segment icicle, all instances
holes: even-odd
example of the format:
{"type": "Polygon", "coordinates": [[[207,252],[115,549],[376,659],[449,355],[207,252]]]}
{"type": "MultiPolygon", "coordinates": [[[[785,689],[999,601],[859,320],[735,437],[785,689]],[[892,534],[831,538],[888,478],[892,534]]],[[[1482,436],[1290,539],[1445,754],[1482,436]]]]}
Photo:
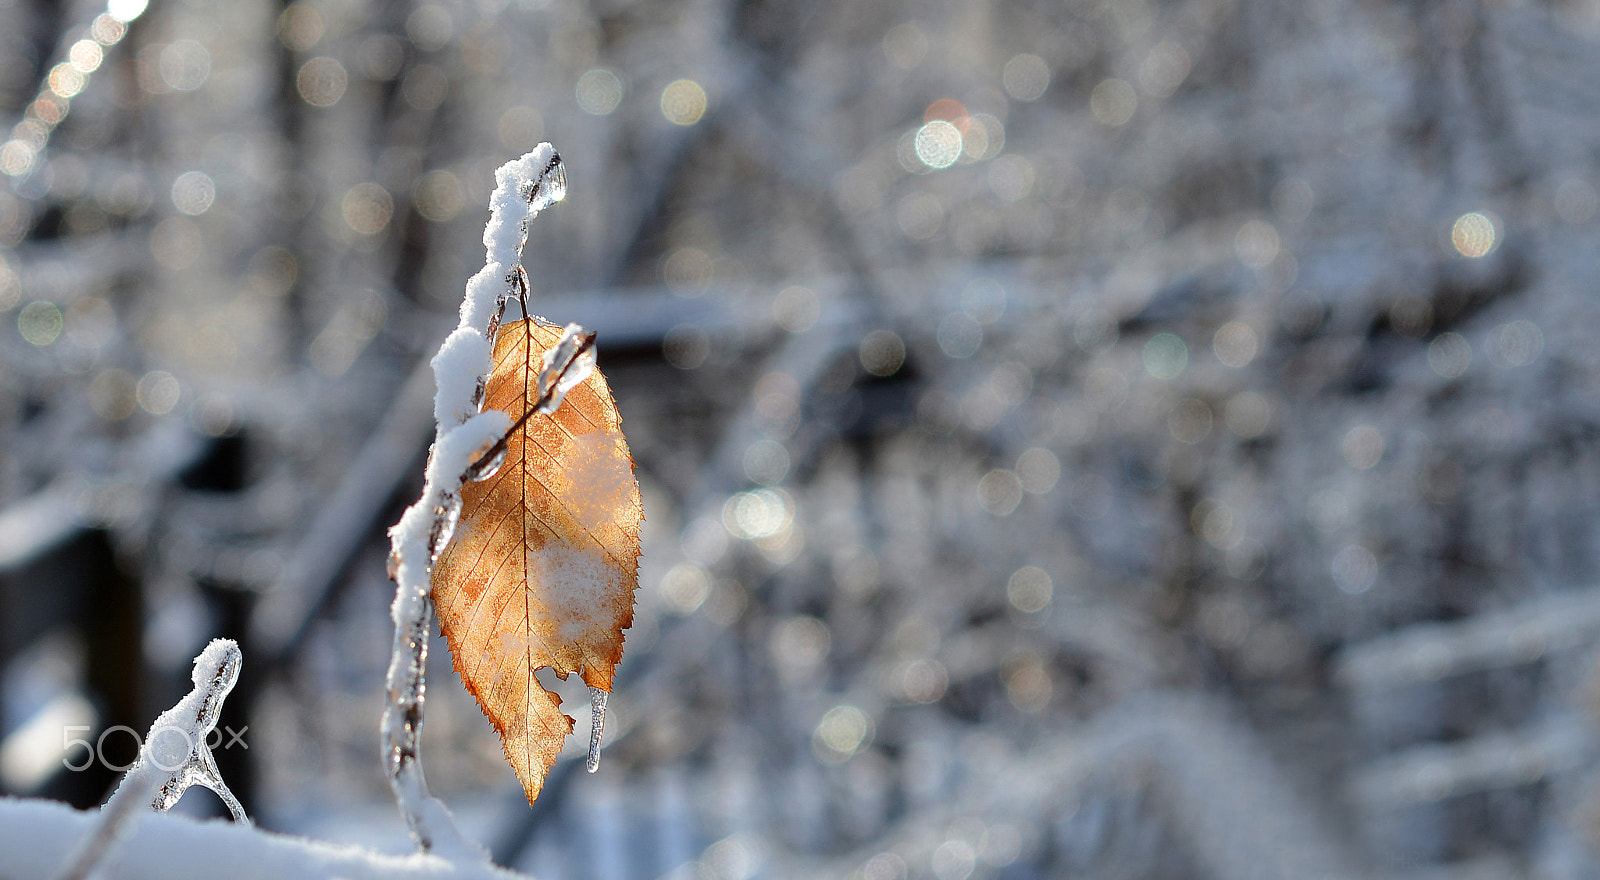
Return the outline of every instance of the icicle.
{"type": "Polygon", "coordinates": [[[599,764],[601,743],[604,729],[608,692],[593,686],[589,688],[591,695],[591,728],[586,766],[587,772],[592,773],[597,771],[599,764]]]}

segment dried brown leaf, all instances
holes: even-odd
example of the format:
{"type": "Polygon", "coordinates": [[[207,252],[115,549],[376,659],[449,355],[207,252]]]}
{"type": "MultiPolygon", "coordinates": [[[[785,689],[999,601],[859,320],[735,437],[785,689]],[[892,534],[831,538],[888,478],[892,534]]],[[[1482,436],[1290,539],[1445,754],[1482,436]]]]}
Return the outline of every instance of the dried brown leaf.
{"type": "MultiPolygon", "coordinates": [[[[431,591],[459,674],[501,736],[505,753],[532,804],[574,721],[560,711],[560,699],[537,682],[534,671],[547,666],[563,679],[577,671],[587,685],[609,691],[623,648],[623,632],[632,622],[642,510],[632,462],[609,387],[597,368],[550,414],[533,414],[507,438],[505,462],[491,478],[462,486],[462,511],[454,536],[435,564],[431,591]]],[[[508,412],[514,424],[537,400],[541,355],[561,338],[561,328],[533,318],[506,325],[498,330],[483,406],[508,412]]]]}

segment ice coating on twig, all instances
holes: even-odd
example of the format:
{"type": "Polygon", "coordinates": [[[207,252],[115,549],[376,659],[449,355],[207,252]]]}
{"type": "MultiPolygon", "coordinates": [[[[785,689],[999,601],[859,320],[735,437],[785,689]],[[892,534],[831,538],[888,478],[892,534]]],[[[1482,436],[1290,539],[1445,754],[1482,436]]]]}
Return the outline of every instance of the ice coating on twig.
{"type": "Polygon", "coordinates": [[[187,789],[197,784],[214,791],[229,809],[234,821],[247,826],[251,823],[243,808],[222,779],[207,742],[218,722],[224,700],[236,684],[242,663],[242,652],[232,639],[215,639],[196,657],[192,673],[193,691],[156,719],[143,741],[140,754],[103,808],[103,819],[61,878],[71,880],[87,877],[119,838],[125,836],[127,824],[134,820],[142,804],[155,811],[166,811],[177,803],[187,789]]]}
{"type": "MultiPolygon", "coordinates": [[[[433,561],[449,540],[459,512],[461,483],[492,464],[497,443],[502,450],[510,419],[500,411],[478,412],[483,380],[492,367],[491,341],[509,296],[527,293],[527,277],[520,263],[529,220],[565,194],[565,173],[557,152],[546,143],[498,169],[484,236],[486,264],[467,284],[458,324],[432,361],[436,378],[435,417],[438,424],[421,497],[391,530],[390,573],[397,585],[392,611],[395,632],[386,683],[387,701],[381,725],[385,764],[399,807],[420,850],[483,857],[482,850],[463,838],[445,806],[429,794],[419,759],[427,655],[432,615],[430,577],[433,561]]],[[[588,344],[574,346],[569,360],[586,352],[588,344]]],[[[558,388],[565,379],[565,367],[553,379],[558,388]]]]}
{"type": "Polygon", "coordinates": [[[554,412],[560,405],[567,392],[588,378],[595,366],[595,356],[593,346],[594,334],[586,331],[579,325],[570,322],[564,329],[563,335],[556,345],[544,354],[541,369],[537,378],[540,400],[537,411],[546,414],[554,412]]]}
{"type": "MultiPolygon", "coordinates": [[[[541,369],[536,379],[538,395],[525,413],[500,434],[499,439],[482,449],[464,472],[464,480],[480,481],[491,478],[504,463],[510,437],[534,414],[549,414],[557,409],[568,391],[582,382],[590,375],[595,365],[593,343],[596,335],[577,324],[568,324],[556,344],[544,354],[541,369]]],[[[453,517],[446,535],[453,530],[453,517]]],[[[440,542],[437,549],[442,549],[445,542],[440,542]]]]}
{"type": "Polygon", "coordinates": [[[161,812],[173,806],[191,785],[198,784],[214,791],[228,807],[235,821],[248,824],[250,820],[221,777],[206,741],[218,723],[223,702],[237,681],[242,663],[242,652],[232,639],[214,639],[196,659],[192,673],[194,689],[176,705],[158,717],[146,737],[139,756],[108,803],[108,807],[141,776],[149,776],[157,781],[151,807],[161,812]]]}

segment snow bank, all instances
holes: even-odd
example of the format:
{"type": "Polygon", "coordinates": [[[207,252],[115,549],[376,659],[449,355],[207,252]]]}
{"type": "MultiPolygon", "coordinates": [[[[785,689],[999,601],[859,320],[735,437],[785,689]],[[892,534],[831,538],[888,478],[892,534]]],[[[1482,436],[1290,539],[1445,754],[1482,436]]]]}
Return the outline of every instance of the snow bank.
{"type": "MultiPolygon", "coordinates": [[[[524,876],[481,862],[452,862],[436,855],[417,854],[402,856],[377,854],[357,847],[330,844],[282,835],[219,820],[200,821],[174,814],[146,814],[96,876],[118,880],[215,880],[219,878],[300,878],[342,878],[346,880],[420,878],[515,878],[524,876]]],[[[81,812],[55,801],[0,797],[0,875],[15,880],[55,877],[82,840],[94,830],[101,817],[100,811],[81,812]]]]}

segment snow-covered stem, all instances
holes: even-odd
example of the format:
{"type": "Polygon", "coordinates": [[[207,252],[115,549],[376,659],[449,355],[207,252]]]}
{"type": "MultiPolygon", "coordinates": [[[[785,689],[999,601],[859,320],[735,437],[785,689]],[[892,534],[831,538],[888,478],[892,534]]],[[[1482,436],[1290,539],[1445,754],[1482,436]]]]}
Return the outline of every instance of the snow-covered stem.
{"type": "MultiPolygon", "coordinates": [[[[426,470],[423,494],[391,530],[390,573],[398,586],[391,613],[396,627],[386,685],[387,702],[382,722],[382,738],[387,772],[400,809],[420,850],[477,851],[461,835],[443,804],[429,794],[419,758],[425,687],[425,672],[432,614],[430,580],[432,563],[448,542],[460,512],[460,485],[469,477],[483,478],[503,453],[511,420],[500,411],[479,412],[485,378],[491,369],[492,341],[510,297],[525,299],[529,282],[520,261],[530,219],[565,195],[565,173],[559,157],[549,143],[498,169],[484,239],[487,263],[468,282],[458,324],[432,360],[437,386],[435,401],[436,435],[426,470]]],[[[553,350],[540,377],[541,397],[560,397],[593,366],[592,335],[570,324],[561,343],[553,350]]]]}
{"type": "Polygon", "coordinates": [[[206,741],[217,725],[223,703],[237,681],[243,658],[237,643],[228,639],[215,639],[196,657],[191,677],[194,686],[190,693],[156,719],[143,741],[140,753],[102,809],[102,820],[61,875],[62,880],[80,880],[90,875],[117,840],[126,836],[144,806],[162,813],[175,804],[189,787],[198,783],[218,794],[238,824],[251,825],[241,805],[222,779],[206,741]]]}

